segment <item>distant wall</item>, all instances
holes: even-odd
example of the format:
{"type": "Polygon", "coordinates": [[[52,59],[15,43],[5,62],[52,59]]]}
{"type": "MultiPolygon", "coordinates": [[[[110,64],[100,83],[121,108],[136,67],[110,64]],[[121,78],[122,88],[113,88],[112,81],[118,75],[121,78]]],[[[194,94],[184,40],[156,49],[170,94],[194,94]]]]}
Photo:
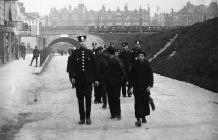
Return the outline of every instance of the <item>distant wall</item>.
{"type": "Polygon", "coordinates": [[[44,47],[45,42],[43,42],[43,38],[41,37],[21,37],[21,42],[24,42],[26,46],[29,42],[31,48],[34,49],[36,45],[37,47],[38,45],[38,47],[40,50],[44,48],[45,46],[44,47]]]}
{"type": "Polygon", "coordinates": [[[30,47],[34,49],[34,48],[37,44],[37,37],[21,37],[21,42],[24,42],[26,46],[29,42],[30,43],[30,47]]]}

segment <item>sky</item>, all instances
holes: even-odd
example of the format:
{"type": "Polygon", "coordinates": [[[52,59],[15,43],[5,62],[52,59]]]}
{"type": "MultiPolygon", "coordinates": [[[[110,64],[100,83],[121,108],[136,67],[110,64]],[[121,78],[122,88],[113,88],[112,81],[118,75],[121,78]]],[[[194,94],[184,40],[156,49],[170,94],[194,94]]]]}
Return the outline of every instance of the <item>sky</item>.
{"type": "Polygon", "coordinates": [[[105,5],[107,11],[110,7],[111,10],[116,10],[118,6],[122,11],[127,2],[129,10],[139,9],[140,5],[141,5],[143,9],[147,9],[148,5],[150,6],[151,14],[152,16],[159,8],[159,12],[170,12],[172,8],[176,11],[177,11],[186,5],[187,1],[197,5],[202,4],[208,5],[211,1],[218,1],[216,0],[20,0],[18,1],[23,2],[27,12],[39,12],[40,15],[48,15],[50,10],[50,8],[54,8],[55,7],[58,9],[65,7],[69,7],[70,4],[72,8],[77,6],[80,2],[84,3],[88,10],[98,10],[102,8],[102,5],[105,5]]]}

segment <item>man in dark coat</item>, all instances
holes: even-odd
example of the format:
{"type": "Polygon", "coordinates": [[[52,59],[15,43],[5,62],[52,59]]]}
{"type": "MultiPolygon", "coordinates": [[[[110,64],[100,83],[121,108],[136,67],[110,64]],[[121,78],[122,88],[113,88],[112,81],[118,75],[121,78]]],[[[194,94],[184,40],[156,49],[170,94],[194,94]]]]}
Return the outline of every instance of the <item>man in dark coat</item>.
{"type": "Polygon", "coordinates": [[[107,105],[107,98],[106,91],[106,87],[104,79],[106,70],[106,58],[104,54],[103,56],[103,47],[98,47],[97,49],[96,47],[95,53],[96,61],[98,72],[99,82],[99,86],[95,87],[95,98],[94,102],[97,103],[101,103],[103,99],[103,104],[102,108],[105,109],[107,105]]]}
{"type": "Polygon", "coordinates": [[[96,87],[98,84],[96,70],[96,62],[95,57],[92,51],[86,48],[86,36],[77,36],[78,40],[80,43],[80,48],[75,50],[71,55],[68,62],[69,68],[69,72],[71,79],[72,84],[74,84],[76,88],[76,94],[78,99],[79,109],[80,119],[79,124],[83,124],[86,122],[87,126],[91,124],[90,113],[91,115],[91,106],[92,88],[92,84],[95,83],[96,87]],[[85,98],[85,102],[84,104],[84,100],[85,98]]]}
{"type": "Polygon", "coordinates": [[[37,67],[38,61],[38,59],[40,52],[37,46],[35,46],[35,49],[33,51],[33,55],[30,66],[32,66],[32,64],[35,58],[36,64],[35,66],[37,67]]]}
{"type": "Polygon", "coordinates": [[[148,61],[145,59],[146,55],[142,50],[139,50],[136,54],[137,59],[136,61],[133,65],[130,72],[130,85],[133,86],[133,92],[135,99],[135,116],[137,120],[135,124],[137,127],[141,126],[141,122],[143,123],[147,123],[146,116],[150,115],[150,109],[149,105],[150,97],[150,88],[153,87],[153,74],[152,69],[148,61]]]}
{"type": "Polygon", "coordinates": [[[119,121],[121,118],[121,114],[120,97],[120,93],[121,85],[122,81],[127,79],[127,77],[124,69],[122,64],[117,56],[115,56],[115,48],[113,47],[109,47],[106,49],[107,61],[107,65],[105,75],[105,79],[106,87],[108,98],[109,108],[110,106],[111,119],[117,118],[119,121]]]}
{"type": "MultiPolygon", "coordinates": [[[[129,75],[130,70],[131,66],[131,63],[132,55],[130,51],[128,49],[128,43],[122,43],[123,50],[120,54],[119,57],[121,60],[124,66],[125,71],[127,75],[128,77],[129,75]]],[[[126,85],[127,81],[122,81],[122,93],[123,97],[126,97],[126,85]]],[[[129,87],[128,89],[128,97],[131,97],[131,92],[129,92],[129,87]]]]}
{"type": "MultiPolygon", "coordinates": [[[[69,79],[71,83],[73,89],[75,86],[72,82],[71,79],[74,78],[70,76],[72,76],[69,72],[69,68],[70,70],[69,66],[68,64],[66,69],[66,70],[69,75],[69,79]]],[[[69,61],[71,54],[72,54],[75,49],[76,51],[76,47],[72,47],[74,48],[69,48],[68,52],[69,54],[68,61],[67,61],[69,64],[70,59],[69,61]]]]}

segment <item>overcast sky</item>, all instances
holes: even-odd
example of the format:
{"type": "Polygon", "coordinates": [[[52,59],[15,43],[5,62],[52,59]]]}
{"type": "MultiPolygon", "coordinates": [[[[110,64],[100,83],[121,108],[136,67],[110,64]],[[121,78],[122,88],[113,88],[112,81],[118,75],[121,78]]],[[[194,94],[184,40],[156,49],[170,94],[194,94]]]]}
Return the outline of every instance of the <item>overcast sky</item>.
{"type": "MultiPolygon", "coordinates": [[[[159,7],[159,11],[162,12],[170,12],[172,8],[176,9],[173,11],[177,11],[183,7],[188,1],[194,4],[204,4],[208,5],[212,0],[21,0],[19,1],[23,2],[27,12],[38,12],[42,15],[45,15],[49,13],[50,9],[50,7],[55,7],[58,9],[65,7],[69,7],[71,4],[72,8],[77,6],[81,1],[84,3],[88,10],[97,10],[101,9],[101,8],[104,3],[107,11],[110,7],[111,10],[116,10],[118,5],[122,11],[125,4],[126,2],[128,5],[129,10],[139,9],[140,5],[141,5],[143,9],[145,8],[147,9],[149,3],[152,15],[157,11],[157,7],[159,7]]],[[[214,0],[212,1],[216,1],[218,0],[214,0]]]]}

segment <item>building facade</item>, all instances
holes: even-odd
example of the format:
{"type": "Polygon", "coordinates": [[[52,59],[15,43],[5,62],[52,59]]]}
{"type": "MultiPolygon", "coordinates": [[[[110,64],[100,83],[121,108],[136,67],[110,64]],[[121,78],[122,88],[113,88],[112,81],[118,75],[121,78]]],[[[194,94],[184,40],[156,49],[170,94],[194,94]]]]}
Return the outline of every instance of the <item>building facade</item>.
{"type": "Polygon", "coordinates": [[[169,13],[163,13],[155,14],[151,21],[151,25],[166,26],[189,26],[194,24],[198,22],[203,22],[203,21],[217,17],[218,17],[218,7],[217,2],[213,1],[215,2],[211,2],[210,5],[206,6],[207,5],[194,5],[189,2],[187,2],[185,6],[180,10],[178,12],[174,12],[172,8],[172,11],[169,13]]]}
{"type": "Polygon", "coordinates": [[[22,29],[19,33],[20,41],[24,43],[27,47],[27,49],[32,49],[36,46],[38,46],[39,49],[42,49],[43,47],[43,43],[41,35],[41,28],[42,24],[41,21],[41,16],[36,12],[26,12],[23,3],[19,2],[18,5],[19,17],[23,24],[25,24],[27,26],[26,29],[22,29]]]}
{"type": "Polygon", "coordinates": [[[149,25],[150,23],[150,8],[145,9],[139,8],[138,10],[134,10],[132,11],[128,10],[128,6],[127,3],[122,11],[118,6],[116,11],[111,11],[110,9],[106,10],[105,6],[103,5],[100,11],[94,11],[92,10],[88,11],[86,7],[82,2],[78,6],[73,9],[72,9],[70,5],[69,8],[63,8],[59,10],[55,8],[50,9],[50,13],[47,18],[46,16],[44,19],[45,20],[43,25],[48,26],[130,26],[149,25]]]}
{"type": "Polygon", "coordinates": [[[1,59],[0,64],[5,63],[13,59],[15,59],[16,53],[16,46],[18,42],[18,40],[17,36],[18,30],[17,25],[19,24],[18,20],[17,7],[17,2],[15,1],[0,1],[0,61],[1,59]]]}

